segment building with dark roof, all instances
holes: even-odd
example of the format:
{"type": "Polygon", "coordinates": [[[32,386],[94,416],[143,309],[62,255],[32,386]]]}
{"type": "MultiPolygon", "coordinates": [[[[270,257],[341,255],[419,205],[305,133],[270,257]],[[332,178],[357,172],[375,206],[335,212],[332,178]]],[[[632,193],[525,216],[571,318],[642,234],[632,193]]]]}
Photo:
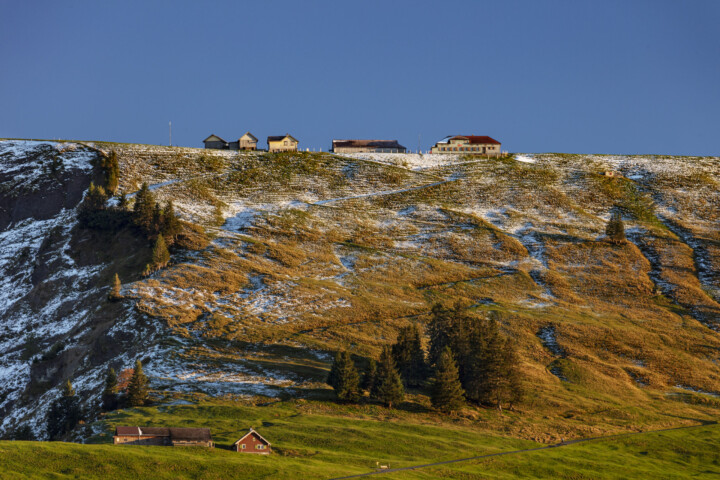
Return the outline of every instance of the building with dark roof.
{"type": "Polygon", "coordinates": [[[349,139],[345,140],[337,139],[332,141],[331,151],[335,153],[361,153],[365,152],[384,153],[406,153],[407,148],[399,144],[397,140],[369,140],[349,139]]]}
{"type": "Polygon", "coordinates": [[[211,435],[210,430],[206,428],[181,428],[149,427],[127,426],[118,426],[113,437],[114,444],[174,446],[202,446],[210,448],[214,446],[211,435]]]}
{"type": "Polygon", "coordinates": [[[230,142],[226,141],[218,136],[213,134],[206,138],[203,142],[206,149],[238,150],[248,150],[252,151],[257,149],[257,145],[258,139],[248,131],[241,137],[235,141],[230,142]]]}
{"type": "Polygon", "coordinates": [[[431,149],[431,153],[453,153],[476,154],[490,156],[499,156],[501,153],[501,143],[494,139],[488,136],[464,135],[447,136],[435,144],[431,149]]]}

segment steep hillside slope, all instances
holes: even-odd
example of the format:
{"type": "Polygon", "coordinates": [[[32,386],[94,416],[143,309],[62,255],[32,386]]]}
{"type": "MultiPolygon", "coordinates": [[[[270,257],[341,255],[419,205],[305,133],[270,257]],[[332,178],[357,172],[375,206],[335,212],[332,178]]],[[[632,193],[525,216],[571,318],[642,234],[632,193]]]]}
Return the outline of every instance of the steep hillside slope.
{"type": "MultiPolygon", "coordinates": [[[[478,316],[494,315],[519,344],[528,399],[522,417],[500,427],[530,439],[567,432],[577,434],[631,428],[638,423],[667,424],[682,421],[667,414],[698,418],[720,411],[720,338],[718,200],[719,158],[700,158],[541,154],[494,159],[436,155],[368,155],[338,156],[322,153],[261,154],[133,145],[94,143],[57,155],[64,160],[114,150],[120,157],[120,189],[131,194],[147,181],[160,200],[173,200],[182,217],[203,226],[213,240],[206,249],[174,253],[172,266],[148,277],[139,277],[147,255],[147,244],[96,238],[101,234],[76,228],[72,212],[78,197],[50,216],[62,228],[52,237],[49,227],[32,242],[21,218],[10,217],[2,234],[23,240],[3,252],[2,273],[30,272],[29,264],[46,255],[50,278],[61,275],[77,299],[52,283],[23,280],[25,287],[3,284],[3,295],[19,295],[0,315],[3,325],[17,325],[5,339],[10,350],[0,358],[4,382],[5,429],[26,417],[43,415],[30,399],[50,399],[57,391],[43,391],[68,376],[77,380],[82,394],[96,393],[106,365],[124,369],[138,356],[146,361],[156,389],[161,391],[283,395],[321,395],[330,357],[337,348],[347,348],[360,357],[376,356],[382,346],[394,340],[397,328],[410,322],[424,322],[433,303],[461,304],[478,316]],[[605,224],[614,208],[623,213],[630,243],[615,246],[603,241],[605,224]],[[118,304],[106,303],[107,284],[119,270],[127,300],[118,304]],[[72,311],[41,313],[43,307],[65,297],[72,311]],[[37,320],[20,324],[20,309],[29,309],[37,320]],[[40,360],[42,351],[59,352],[53,360],[40,360]],[[111,259],[103,258],[103,244],[115,249],[111,259]],[[53,331],[44,329],[52,321],[66,326],[53,331]],[[22,263],[20,252],[28,248],[28,264],[22,263]],[[52,348],[59,337],[68,345],[52,348]],[[49,385],[35,384],[52,375],[49,385]]],[[[4,142],[0,160],[11,165],[29,165],[38,148],[66,149],[66,144],[44,145],[4,142]]],[[[88,162],[81,171],[84,189],[92,173],[88,162]]]]}

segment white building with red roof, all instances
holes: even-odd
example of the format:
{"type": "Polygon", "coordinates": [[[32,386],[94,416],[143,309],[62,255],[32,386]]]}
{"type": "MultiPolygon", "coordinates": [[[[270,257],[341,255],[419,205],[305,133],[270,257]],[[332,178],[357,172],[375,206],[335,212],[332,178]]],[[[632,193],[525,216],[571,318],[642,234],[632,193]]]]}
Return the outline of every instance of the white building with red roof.
{"type": "Polygon", "coordinates": [[[431,149],[431,153],[451,153],[474,154],[490,156],[499,156],[501,152],[500,148],[502,143],[488,136],[464,135],[447,136],[435,144],[431,149]]]}

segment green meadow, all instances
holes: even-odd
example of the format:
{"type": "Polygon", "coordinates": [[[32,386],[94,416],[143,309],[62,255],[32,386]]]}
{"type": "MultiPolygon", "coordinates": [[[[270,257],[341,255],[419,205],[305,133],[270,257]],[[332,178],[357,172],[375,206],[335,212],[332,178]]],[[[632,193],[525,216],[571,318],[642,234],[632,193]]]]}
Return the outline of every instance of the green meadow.
{"type": "MultiPolygon", "coordinates": [[[[0,441],[0,479],[32,478],[195,479],[256,478],[280,479],[331,478],[376,471],[377,463],[399,468],[508,451],[538,448],[546,445],[501,435],[465,418],[439,416],[430,412],[386,409],[376,405],[342,406],[324,402],[280,401],[262,404],[235,399],[215,400],[189,405],[172,405],[123,410],[106,415],[101,422],[85,426],[88,430],[101,427],[104,433],[91,437],[88,443],[0,441]],[[111,433],[116,425],[210,427],[217,448],[112,446],[111,433]],[[269,456],[241,454],[229,450],[229,446],[247,431],[251,425],[272,443],[273,454],[269,456]]],[[[706,425],[699,427],[611,438],[559,447],[400,472],[389,472],[374,478],[405,479],[454,478],[460,479],[511,478],[615,479],[626,478],[716,478],[720,473],[720,425],[706,425]]]]}

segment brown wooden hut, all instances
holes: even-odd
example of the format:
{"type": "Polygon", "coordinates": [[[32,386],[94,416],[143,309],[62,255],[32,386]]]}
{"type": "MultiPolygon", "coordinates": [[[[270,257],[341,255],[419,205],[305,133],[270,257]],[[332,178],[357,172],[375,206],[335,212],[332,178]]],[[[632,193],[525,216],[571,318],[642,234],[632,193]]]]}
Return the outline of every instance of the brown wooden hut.
{"type": "Polygon", "coordinates": [[[271,444],[252,428],[250,428],[249,432],[233,444],[232,450],[243,453],[266,454],[270,454],[272,451],[270,447],[271,444]]]}
{"type": "Polygon", "coordinates": [[[211,435],[210,430],[206,428],[176,428],[154,427],[122,426],[117,426],[113,440],[114,444],[139,445],[178,446],[201,446],[210,448],[214,446],[211,435]]]}

